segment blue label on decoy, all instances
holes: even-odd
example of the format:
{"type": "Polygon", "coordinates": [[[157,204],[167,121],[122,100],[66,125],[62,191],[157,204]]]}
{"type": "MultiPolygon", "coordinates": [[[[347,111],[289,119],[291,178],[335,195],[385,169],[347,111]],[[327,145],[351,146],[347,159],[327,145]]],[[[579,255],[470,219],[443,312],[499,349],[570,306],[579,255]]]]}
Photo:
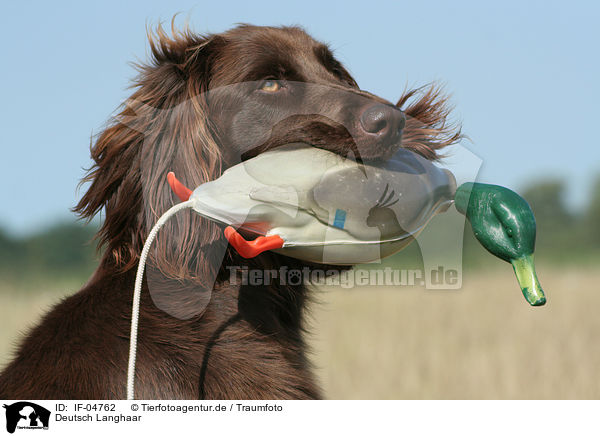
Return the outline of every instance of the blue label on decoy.
{"type": "Polygon", "coordinates": [[[337,209],[335,213],[334,221],[333,222],[333,226],[337,228],[343,229],[344,227],[345,222],[346,218],[346,211],[339,209],[337,209]]]}

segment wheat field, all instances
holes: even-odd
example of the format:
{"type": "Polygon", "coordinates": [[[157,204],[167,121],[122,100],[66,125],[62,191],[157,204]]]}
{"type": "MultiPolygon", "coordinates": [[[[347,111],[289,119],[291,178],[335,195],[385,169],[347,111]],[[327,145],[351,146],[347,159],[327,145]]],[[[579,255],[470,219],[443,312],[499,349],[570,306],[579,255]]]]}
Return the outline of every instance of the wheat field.
{"type": "MultiPolygon", "coordinates": [[[[416,287],[371,287],[348,289],[325,287],[315,290],[315,302],[311,305],[308,318],[311,359],[326,398],[334,399],[600,399],[600,348],[598,341],[600,318],[595,312],[600,305],[600,270],[569,268],[563,271],[555,266],[541,267],[538,272],[548,298],[546,306],[533,309],[526,303],[519,290],[509,265],[485,275],[480,272],[465,272],[463,289],[456,291],[434,291],[416,287]]],[[[0,289],[0,368],[7,362],[18,336],[37,320],[50,306],[76,286],[64,286],[39,293],[0,289]]]]}

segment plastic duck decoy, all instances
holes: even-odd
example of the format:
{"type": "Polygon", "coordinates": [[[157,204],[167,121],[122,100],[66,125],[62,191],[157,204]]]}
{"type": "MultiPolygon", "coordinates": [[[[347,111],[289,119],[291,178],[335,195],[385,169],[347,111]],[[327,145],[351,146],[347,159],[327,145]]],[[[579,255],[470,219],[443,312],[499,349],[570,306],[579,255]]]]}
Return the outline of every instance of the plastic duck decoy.
{"type": "Polygon", "coordinates": [[[476,183],[465,183],[458,188],[455,197],[455,206],[459,212],[465,215],[471,224],[474,234],[480,243],[491,253],[501,259],[511,263],[524,296],[532,306],[540,306],[545,304],[546,300],[545,296],[536,274],[533,257],[536,234],[536,222],[532,211],[527,202],[517,194],[509,189],[495,185],[476,183]]]}
{"type": "Polygon", "coordinates": [[[360,164],[330,152],[301,144],[291,144],[260,155],[226,170],[221,177],[191,190],[177,180],[173,173],[168,174],[168,181],[176,195],[202,216],[226,225],[225,236],[242,257],[252,258],[265,251],[274,250],[282,254],[311,262],[344,265],[353,265],[375,261],[400,251],[422,231],[433,216],[447,210],[453,202],[458,211],[466,216],[479,242],[492,254],[511,263],[524,296],[531,305],[540,306],[547,302],[536,275],[533,258],[536,234],[535,218],[527,202],[515,192],[500,186],[476,183],[466,183],[457,188],[454,176],[450,172],[407,150],[399,150],[391,160],[378,166],[360,164]],[[238,230],[256,236],[248,241],[238,230]]]}

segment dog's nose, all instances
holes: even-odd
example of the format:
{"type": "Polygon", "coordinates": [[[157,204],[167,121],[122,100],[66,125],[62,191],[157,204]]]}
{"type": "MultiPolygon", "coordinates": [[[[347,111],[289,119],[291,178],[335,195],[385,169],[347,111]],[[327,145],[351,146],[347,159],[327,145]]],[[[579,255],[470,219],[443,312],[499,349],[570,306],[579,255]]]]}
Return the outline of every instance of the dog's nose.
{"type": "Polygon", "coordinates": [[[360,116],[360,124],[363,130],[368,134],[375,135],[383,141],[390,142],[397,140],[400,136],[401,132],[405,125],[406,119],[404,113],[393,106],[377,103],[367,107],[360,116]]]}

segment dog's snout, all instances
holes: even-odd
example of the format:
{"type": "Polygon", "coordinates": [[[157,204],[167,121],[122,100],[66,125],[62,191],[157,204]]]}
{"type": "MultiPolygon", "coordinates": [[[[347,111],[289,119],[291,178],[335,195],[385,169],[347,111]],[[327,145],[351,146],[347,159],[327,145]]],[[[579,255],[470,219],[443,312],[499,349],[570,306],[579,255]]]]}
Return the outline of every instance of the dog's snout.
{"type": "Polygon", "coordinates": [[[369,106],[364,110],[360,116],[360,125],[366,134],[376,135],[384,141],[393,140],[400,136],[400,132],[404,128],[406,119],[404,113],[393,106],[378,103],[369,106]]]}

